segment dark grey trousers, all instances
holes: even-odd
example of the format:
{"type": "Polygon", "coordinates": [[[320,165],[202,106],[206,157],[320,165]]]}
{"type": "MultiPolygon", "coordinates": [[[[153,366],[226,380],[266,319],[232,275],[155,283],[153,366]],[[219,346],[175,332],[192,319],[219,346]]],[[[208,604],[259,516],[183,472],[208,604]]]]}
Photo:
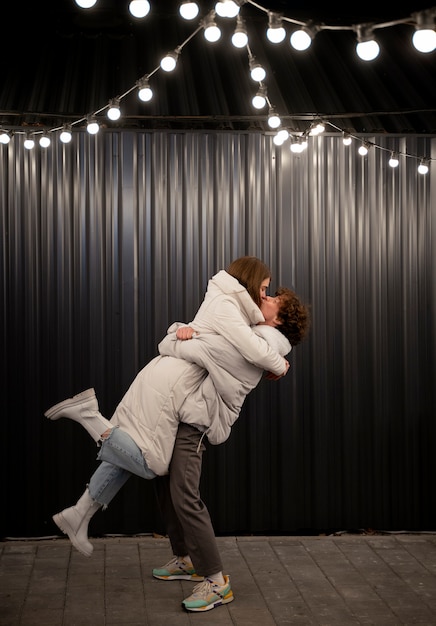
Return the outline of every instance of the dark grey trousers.
{"type": "Polygon", "coordinates": [[[210,516],[207,507],[201,499],[199,487],[200,483],[202,464],[202,456],[206,446],[202,442],[198,451],[198,446],[202,434],[198,429],[180,422],[178,430],[168,476],[158,476],[153,482],[155,486],[160,509],[174,555],[179,556],[189,555],[198,575],[207,576],[222,571],[222,564],[210,516]]]}

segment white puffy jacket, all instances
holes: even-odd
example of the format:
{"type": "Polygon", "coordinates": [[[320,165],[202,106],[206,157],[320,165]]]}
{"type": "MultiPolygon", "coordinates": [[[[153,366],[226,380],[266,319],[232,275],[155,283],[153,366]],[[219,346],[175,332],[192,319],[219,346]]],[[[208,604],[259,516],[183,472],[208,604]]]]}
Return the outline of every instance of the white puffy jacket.
{"type": "Polygon", "coordinates": [[[187,396],[196,392],[207,375],[206,371],[197,365],[172,357],[158,356],[148,363],[137,375],[117,407],[110,421],[128,433],[140,448],[148,467],[158,475],[163,475],[167,473],[172,454],[179,421],[179,411],[187,396]]]}
{"type": "MultiPolygon", "coordinates": [[[[249,392],[257,386],[263,374],[263,369],[247,361],[226,338],[208,333],[200,334],[191,340],[181,341],[176,339],[175,332],[171,332],[159,345],[160,352],[196,363],[208,371],[208,375],[197,388],[188,395],[179,410],[179,420],[197,427],[205,432],[210,443],[217,445],[222,443],[229,437],[232,426],[239,416],[244,401],[249,392]]],[[[266,325],[253,326],[253,332],[283,357],[291,351],[291,345],[284,335],[274,327],[266,325]]],[[[178,325],[173,325],[168,331],[175,331],[178,325]]]]}
{"type": "Polygon", "coordinates": [[[278,331],[271,327],[262,325],[254,330],[248,326],[264,320],[259,308],[255,305],[245,288],[225,271],[221,271],[210,280],[204,301],[191,325],[200,333],[195,341],[177,341],[174,332],[177,324],[170,327],[171,331],[158,346],[161,354],[141,370],[127,391],[110,421],[124,429],[134,440],[141,449],[148,465],[158,476],[167,473],[172,453],[179,420],[195,425],[206,432],[211,443],[220,443],[226,440],[247,394],[260,380],[264,369],[281,375],[285,368],[284,360],[258,333],[268,333],[269,341],[274,337],[282,354],[286,354],[292,349],[286,338],[278,331]],[[184,350],[187,358],[173,357],[180,350],[184,350]]]}

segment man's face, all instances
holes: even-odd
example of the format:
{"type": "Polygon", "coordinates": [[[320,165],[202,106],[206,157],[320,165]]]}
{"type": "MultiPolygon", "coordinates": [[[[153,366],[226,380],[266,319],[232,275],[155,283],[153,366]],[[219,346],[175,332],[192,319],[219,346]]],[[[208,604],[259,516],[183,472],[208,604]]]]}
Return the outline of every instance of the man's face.
{"type": "Polygon", "coordinates": [[[280,307],[280,298],[276,296],[275,297],[269,296],[265,296],[262,300],[260,308],[263,315],[265,319],[265,324],[273,326],[280,325],[277,317],[280,307]]]}

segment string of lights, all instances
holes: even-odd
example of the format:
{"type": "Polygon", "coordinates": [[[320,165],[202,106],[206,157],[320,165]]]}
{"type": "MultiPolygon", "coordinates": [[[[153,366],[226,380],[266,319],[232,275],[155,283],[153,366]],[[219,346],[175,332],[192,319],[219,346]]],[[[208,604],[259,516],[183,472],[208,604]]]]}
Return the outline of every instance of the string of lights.
{"type": "MultiPolygon", "coordinates": [[[[71,143],[73,128],[85,124],[87,132],[94,136],[100,129],[101,116],[105,111],[109,120],[116,121],[121,118],[121,101],[135,91],[142,102],[149,102],[154,96],[150,81],[157,71],[170,72],[174,71],[184,48],[193,38],[203,31],[205,40],[210,43],[218,41],[222,35],[217,18],[236,20],[231,42],[237,48],[245,48],[247,52],[249,74],[258,87],[252,99],[252,107],[259,111],[268,108],[267,125],[274,133],[273,140],[278,147],[289,141],[290,151],[300,153],[308,147],[308,137],[322,134],[328,126],[334,133],[341,133],[344,145],[350,145],[354,140],[359,144],[358,153],[365,157],[371,147],[389,152],[389,166],[398,167],[400,156],[408,157],[419,161],[418,172],[424,174],[428,172],[431,158],[400,152],[394,152],[350,133],[339,127],[330,119],[313,116],[306,130],[297,132],[285,126],[284,120],[292,116],[280,116],[268,95],[266,70],[257,60],[250,47],[246,21],[241,14],[242,5],[248,4],[265,13],[268,19],[267,38],[273,44],[281,43],[287,34],[284,24],[291,24],[296,27],[290,35],[290,45],[298,51],[304,51],[310,47],[315,36],[322,30],[349,30],[357,33],[356,53],[362,61],[369,62],[378,56],[380,49],[374,34],[375,30],[406,24],[414,28],[412,42],[416,49],[425,54],[432,52],[436,49],[436,32],[435,28],[436,8],[415,12],[408,17],[388,22],[342,26],[317,23],[312,20],[305,22],[271,11],[251,0],[223,0],[216,3],[214,8],[203,17],[199,17],[200,9],[197,2],[187,0],[180,2],[179,11],[181,18],[190,21],[200,18],[198,25],[182,43],[163,57],[157,67],[141,77],[124,93],[112,98],[104,106],[73,121],[53,128],[28,130],[10,130],[0,127],[0,143],[8,144],[15,135],[24,136],[24,147],[29,150],[34,148],[37,140],[41,148],[49,148],[52,134],[57,135],[62,143],[71,143]]],[[[128,6],[131,15],[137,19],[144,19],[151,10],[149,0],[131,0],[128,6]]],[[[99,0],[75,0],[76,4],[83,9],[91,9],[99,0]]]]}

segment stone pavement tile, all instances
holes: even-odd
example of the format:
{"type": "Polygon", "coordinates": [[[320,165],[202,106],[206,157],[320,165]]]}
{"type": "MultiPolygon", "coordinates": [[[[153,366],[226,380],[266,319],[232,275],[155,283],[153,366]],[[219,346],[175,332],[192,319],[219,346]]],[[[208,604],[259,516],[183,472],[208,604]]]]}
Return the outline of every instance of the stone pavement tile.
{"type": "Polygon", "coordinates": [[[260,607],[255,605],[253,606],[248,602],[237,602],[235,601],[227,606],[232,620],[231,624],[236,624],[239,626],[275,626],[276,623],[273,618],[270,611],[266,606],[260,607]]]}
{"type": "MultiPolygon", "coordinates": [[[[63,619],[63,612],[58,610],[50,610],[48,609],[36,612],[25,609],[24,610],[18,622],[11,622],[11,625],[19,624],[21,626],[40,626],[44,623],[44,626],[58,626],[61,624],[64,626],[70,626],[63,619]]],[[[3,622],[1,620],[0,623],[3,626],[3,622]]]]}
{"type": "Polygon", "coordinates": [[[26,589],[18,590],[11,590],[4,591],[1,587],[0,596],[0,622],[1,626],[12,626],[20,623],[20,617],[26,598],[26,589]]]}
{"type": "Polygon", "coordinates": [[[406,587],[412,590],[416,595],[417,601],[422,603],[431,602],[434,608],[434,600],[436,593],[436,582],[434,574],[412,554],[407,549],[403,549],[405,544],[399,544],[383,554],[383,558],[388,567],[400,577],[406,587]]]}
{"type": "Polygon", "coordinates": [[[298,618],[300,624],[316,624],[309,608],[293,582],[289,577],[286,570],[278,559],[268,540],[251,542],[245,541],[238,544],[252,578],[248,585],[240,586],[239,593],[241,606],[245,606],[246,601],[253,602],[264,608],[268,612],[270,623],[293,623],[289,620],[298,618]]]}
{"type": "MultiPolygon", "coordinates": [[[[369,600],[373,600],[375,594],[381,604],[389,608],[391,614],[401,623],[408,623],[410,611],[415,613],[415,619],[417,624],[424,620],[431,624],[434,616],[436,589],[436,579],[424,565],[394,537],[376,537],[364,542],[352,544],[348,542],[341,543],[341,549],[359,571],[371,589],[370,593],[364,584],[360,585],[361,592],[367,595],[367,610],[369,606],[369,600]]],[[[345,592],[346,588],[339,580],[340,589],[345,592]]],[[[419,551],[422,557],[424,548],[420,539],[421,547],[419,551]]],[[[381,610],[374,602],[374,612],[381,610]]],[[[432,548],[434,558],[436,554],[432,548]]],[[[432,542],[429,547],[434,547],[432,542]]]]}
{"type": "MultiPolygon", "coordinates": [[[[184,598],[184,593],[181,581],[165,581],[159,580],[147,575],[143,580],[144,593],[146,600],[157,600],[179,606],[184,598]]],[[[189,594],[195,583],[188,583],[186,584],[191,585],[186,592],[189,594]]]]}
{"type": "Polygon", "coordinates": [[[306,608],[304,614],[306,619],[313,620],[314,623],[340,623],[350,625],[359,623],[350,609],[324,570],[325,566],[329,563],[334,563],[330,552],[331,546],[319,545],[315,542],[309,541],[307,545],[303,540],[295,541],[271,540],[271,545],[274,549],[276,557],[286,573],[287,585],[293,585],[300,596],[300,605],[306,608]],[[323,565],[317,562],[318,557],[323,565]]]}
{"type": "Polygon", "coordinates": [[[26,612],[35,612],[43,610],[48,610],[53,611],[60,610],[64,611],[65,599],[64,593],[42,593],[36,592],[34,593],[30,591],[26,595],[24,604],[26,612]]]}
{"type": "MultiPolygon", "coordinates": [[[[321,542],[311,542],[303,540],[302,543],[328,582],[336,590],[340,590],[335,604],[344,603],[350,620],[357,620],[358,624],[362,618],[361,601],[365,599],[365,615],[367,616],[370,608],[372,613],[389,615],[386,606],[363,574],[359,570],[349,553],[337,542],[328,540],[321,542]]],[[[372,556],[368,550],[364,556],[359,552],[360,563],[371,562],[372,556]]],[[[351,555],[356,561],[356,551],[354,550],[351,555]]]]}
{"type": "Polygon", "coordinates": [[[163,600],[159,598],[155,599],[151,598],[146,601],[146,622],[147,626],[189,626],[190,622],[188,614],[181,608],[180,602],[163,602],[163,600]]]}
{"type": "Polygon", "coordinates": [[[105,556],[105,590],[106,624],[112,624],[121,623],[127,616],[131,622],[146,623],[146,601],[143,582],[139,547],[138,542],[125,544],[117,541],[106,545],[105,556]]]}
{"type": "Polygon", "coordinates": [[[397,540],[403,549],[407,550],[409,554],[413,556],[425,569],[428,572],[434,577],[436,576],[436,535],[414,536],[416,535],[398,535],[397,540]]]}
{"type": "Polygon", "coordinates": [[[342,535],[325,537],[218,537],[225,572],[230,574],[235,601],[206,613],[188,613],[181,606],[182,600],[191,593],[195,583],[188,581],[160,581],[152,577],[151,569],[165,563],[172,557],[168,538],[130,537],[93,539],[94,554],[88,559],[71,548],[68,539],[0,543],[0,626],[189,626],[269,626],[278,625],[351,626],[355,624],[369,624],[373,626],[436,625],[436,535],[402,535],[376,536],[342,535]]]}
{"type": "Polygon", "coordinates": [[[1,591],[27,589],[29,576],[30,576],[33,568],[35,555],[37,547],[28,545],[6,544],[2,550],[0,564],[0,587],[1,591]]]}

